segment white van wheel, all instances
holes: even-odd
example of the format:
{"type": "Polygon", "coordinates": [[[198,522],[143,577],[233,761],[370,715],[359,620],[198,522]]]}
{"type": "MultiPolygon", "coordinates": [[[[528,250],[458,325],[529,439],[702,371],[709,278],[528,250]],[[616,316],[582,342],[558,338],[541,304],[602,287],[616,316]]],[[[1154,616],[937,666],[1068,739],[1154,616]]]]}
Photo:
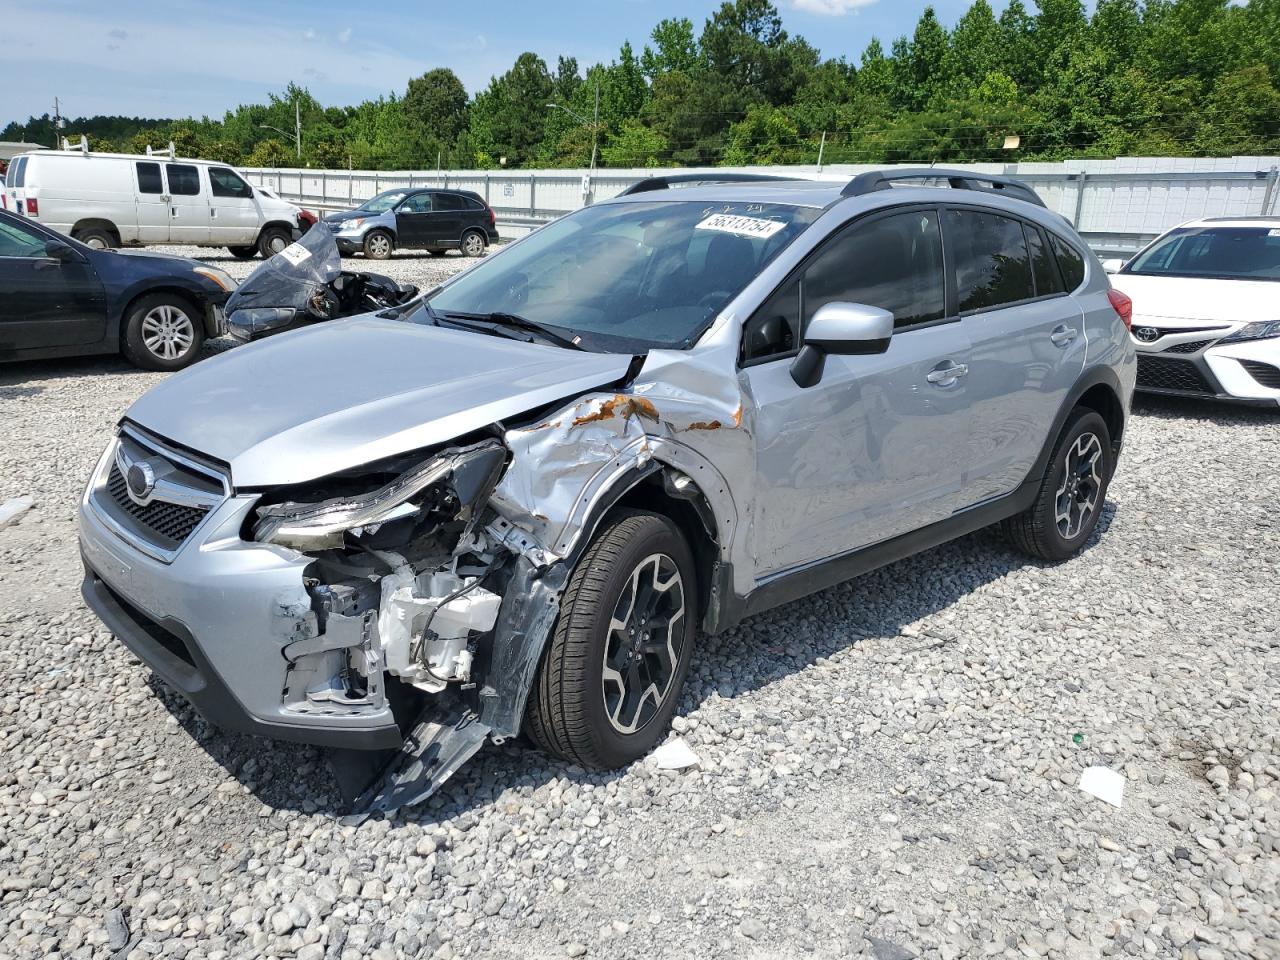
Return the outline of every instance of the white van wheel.
{"type": "Polygon", "coordinates": [[[291,242],[290,235],[281,227],[268,227],[261,232],[257,245],[258,251],[265,260],[285,249],[291,242]]]}
{"type": "Polygon", "coordinates": [[[76,231],[72,237],[94,249],[112,249],[118,246],[116,239],[109,230],[99,227],[91,227],[76,231]]]}

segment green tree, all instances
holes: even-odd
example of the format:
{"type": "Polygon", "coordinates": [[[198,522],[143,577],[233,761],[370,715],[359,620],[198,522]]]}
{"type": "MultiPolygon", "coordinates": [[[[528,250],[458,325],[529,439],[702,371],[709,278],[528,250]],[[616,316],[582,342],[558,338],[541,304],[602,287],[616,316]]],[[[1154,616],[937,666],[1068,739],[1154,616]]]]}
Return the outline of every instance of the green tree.
{"type": "Polygon", "coordinates": [[[407,119],[420,125],[424,131],[441,141],[453,142],[467,123],[468,96],[461,82],[453,71],[447,68],[437,68],[409,81],[402,107],[407,119]]]}
{"type": "Polygon", "coordinates": [[[641,54],[641,65],[645,74],[651,81],[663,74],[675,71],[691,73],[698,63],[700,55],[699,47],[695,38],[693,22],[687,18],[673,18],[661,20],[651,33],[652,47],[646,45],[641,54]]]}
{"type": "Polygon", "coordinates": [[[510,166],[522,165],[537,156],[543,137],[543,123],[553,90],[552,79],[544,61],[534,53],[527,52],[520,55],[511,69],[500,77],[493,78],[487,88],[476,96],[472,106],[470,131],[477,150],[496,158],[505,156],[510,166]]]}
{"type": "Polygon", "coordinates": [[[622,123],[620,129],[601,150],[601,157],[605,166],[618,167],[632,167],[659,166],[667,151],[667,144],[661,134],[636,119],[628,119],[622,123]]]}
{"type": "Polygon", "coordinates": [[[277,139],[269,138],[258,143],[248,157],[245,166],[254,167],[278,168],[296,166],[295,152],[277,139]]]}

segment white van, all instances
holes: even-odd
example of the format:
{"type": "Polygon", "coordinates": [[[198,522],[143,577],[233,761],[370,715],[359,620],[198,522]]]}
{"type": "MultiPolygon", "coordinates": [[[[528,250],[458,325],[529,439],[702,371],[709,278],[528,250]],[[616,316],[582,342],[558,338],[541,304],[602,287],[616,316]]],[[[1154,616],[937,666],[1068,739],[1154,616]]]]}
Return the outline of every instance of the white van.
{"type": "Polygon", "coordinates": [[[279,252],[304,230],[308,216],[297,206],[254,187],[227,165],[207,161],[175,158],[162,154],[138,155],[90,152],[86,150],[41,150],[22,154],[11,162],[5,179],[6,207],[95,247],[170,244],[223,246],[242,259],[279,252]]]}

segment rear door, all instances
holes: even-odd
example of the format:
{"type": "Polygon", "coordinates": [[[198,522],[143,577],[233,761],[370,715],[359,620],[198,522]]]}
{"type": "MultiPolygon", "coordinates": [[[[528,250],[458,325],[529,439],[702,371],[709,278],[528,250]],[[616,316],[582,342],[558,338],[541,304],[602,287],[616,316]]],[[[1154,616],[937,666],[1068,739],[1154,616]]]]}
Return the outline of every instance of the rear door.
{"type": "Polygon", "coordinates": [[[1086,348],[1082,311],[1068,292],[1044,230],[1033,223],[979,209],[951,207],[945,211],[945,233],[955,276],[957,305],[965,331],[973,347],[970,379],[973,425],[965,463],[966,500],[974,504],[1015,490],[1027,477],[1069,392],[1083,370],[1086,348]]]}
{"type": "Polygon", "coordinates": [[[201,174],[201,169],[198,165],[168,162],[165,166],[169,197],[170,217],[169,241],[176,243],[203,244],[210,242],[210,196],[201,174]]]}
{"type": "Polygon", "coordinates": [[[210,239],[212,243],[232,245],[252,245],[257,239],[260,217],[252,189],[238,174],[228,168],[211,166],[207,168],[210,191],[210,239]]]}
{"type": "Polygon", "coordinates": [[[396,210],[396,222],[397,242],[400,247],[422,248],[436,244],[433,220],[434,201],[431,192],[415,193],[403,200],[396,210]]]}
{"type": "Polygon", "coordinates": [[[752,537],[761,572],[767,575],[843,554],[942,520],[957,508],[961,490],[962,458],[969,434],[969,343],[959,319],[947,316],[943,246],[936,208],[901,208],[853,222],[827,241],[744,325],[742,360],[756,404],[757,485],[752,537]],[[894,313],[895,331],[885,354],[866,356],[826,356],[824,374],[815,386],[800,388],[789,372],[806,323],[820,306],[834,300],[877,306],[894,313]]]}
{"type": "Polygon", "coordinates": [[[458,244],[461,238],[466,207],[465,198],[455,193],[438,193],[435,197],[433,219],[433,231],[438,238],[437,242],[448,245],[458,244]]]}
{"type": "Polygon", "coordinates": [[[169,196],[165,185],[161,164],[155,161],[136,161],[133,166],[136,179],[136,211],[138,239],[141,243],[164,243],[170,240],[170,219],[169,196]]]}
{"type": "Polygon", "coordinates": [[[12,218],[0,216],[0,332],[0,352],[29,349],[96,344],[106,335],[105,297],[102,285],[88,258],[80,255],[69,261],[51,259],[46,253],[47,236],[12,218]]]}

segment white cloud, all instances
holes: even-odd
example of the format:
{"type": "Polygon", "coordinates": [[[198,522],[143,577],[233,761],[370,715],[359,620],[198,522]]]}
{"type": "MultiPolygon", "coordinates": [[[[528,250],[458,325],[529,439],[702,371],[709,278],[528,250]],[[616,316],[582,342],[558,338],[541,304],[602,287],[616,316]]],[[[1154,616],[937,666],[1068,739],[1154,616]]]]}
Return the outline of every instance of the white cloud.
{"type": "Polygon", "coordinates": [[[851,13],[856,13],[858,9],[869,6],[877,2],[877,0],[792,0],[792,4],[796,9],[813,14],[827,16],[841,16],[851,13]]]}
{"type": "Polygon", "coordinates": [[[317,39],[317,35],[314,29],[309,28],[303,32],[303,39],[310,42],[317,39]]]}
{"type": "Polygon", "coordinates": [[[340,43],[344,44],[348,43],[352,35],[352,28],[349,27],[344,29],[337,34],[337,38],[340,43]]]}

